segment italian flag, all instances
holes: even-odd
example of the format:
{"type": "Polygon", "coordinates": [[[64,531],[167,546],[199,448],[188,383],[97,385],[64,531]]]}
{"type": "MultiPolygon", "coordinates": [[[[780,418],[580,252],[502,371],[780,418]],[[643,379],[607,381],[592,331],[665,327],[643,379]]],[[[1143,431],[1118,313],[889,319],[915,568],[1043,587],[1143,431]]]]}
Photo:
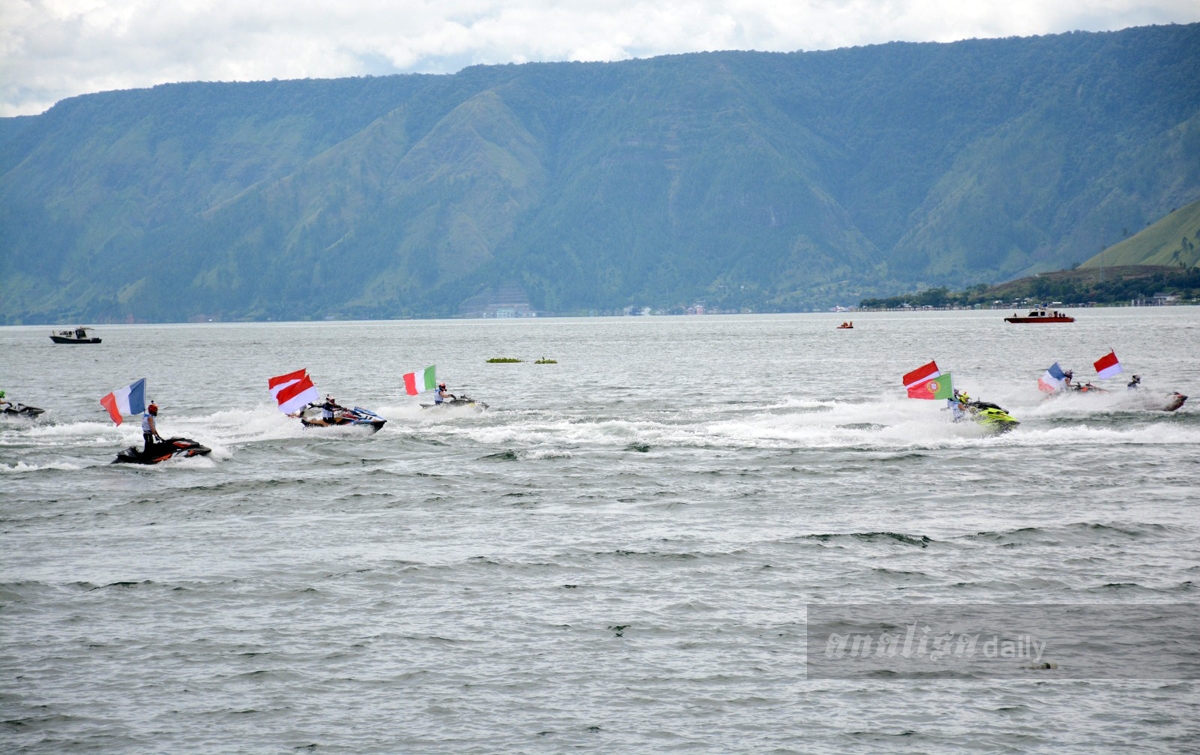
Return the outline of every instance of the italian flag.
{"type": "Polygon", "coordinates": [[[435,365],[427,366],[423,371],[408,373],[403,375],[406,393],[414,396],[423,392],[435,390],[437,386],[435,365]]]}

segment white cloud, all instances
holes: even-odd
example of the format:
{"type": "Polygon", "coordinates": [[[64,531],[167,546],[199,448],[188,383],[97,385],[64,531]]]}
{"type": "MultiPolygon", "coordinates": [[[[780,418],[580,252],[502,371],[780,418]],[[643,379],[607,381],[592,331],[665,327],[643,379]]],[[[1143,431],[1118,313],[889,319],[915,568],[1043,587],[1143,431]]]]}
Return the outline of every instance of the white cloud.
{"type": "Polygon", "coordinates": [[[576,0],[230,0],[0,0],[0,115],[36,113],[69,95],[177,81],[331,77],[398,72],[452,72],[468,64],[568,60],[613,60],[701,50],[750,49],[780,51],[822,49],[899,40],[928,41],[1052,33],[1075,29],[1104,30],[1155,23],[1187,23],[1200,20],[1200,4],[1192,0],[1022,0],[975,2],[956,0],[616,0],[601,3],[576,0]]]}

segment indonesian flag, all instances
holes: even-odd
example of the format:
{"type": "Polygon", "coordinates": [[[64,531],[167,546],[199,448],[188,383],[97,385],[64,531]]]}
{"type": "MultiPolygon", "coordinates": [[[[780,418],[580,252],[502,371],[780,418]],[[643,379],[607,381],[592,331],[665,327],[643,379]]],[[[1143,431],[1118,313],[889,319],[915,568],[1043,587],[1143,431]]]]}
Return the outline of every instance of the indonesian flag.
{"type": "Polygon", "coordinates": [[[291,414],[303,408],[309,404],[320,401],[320,395],[304,368],[291,373],[275,377],[269,379],[268,387],[273,397],[277,400],[280,411],[286,414],[291,414]]]}
{"type": "Polygon", "coordinates": [[[1066,376],[1056,361],[1038,380],[1038,386],[1039,390],[1049,393],[1053,393],[1060,390],[1064,387],[1066,376]]]}
{"type": "Polygon", "coordinates": [[[435,390],[437,386],[435,365],[432,365],[419,372],[408,373],[403,375],[406,393],[414,396],[423,392],[435,390]]]}
{"type": "Polygon", "coordinates": [[[128,386],[114,390],[100,400],[101,405],[105,408],[116,425],[122,424],[124,415],[142,414],[146,408],[145,396],[146,392],[146,380],[143,378],[128,386]]]}
{"type": "Polygon", "coordinates": [[[909,397],[913,398],[934,400],[935,399],[953,399],[952,374],[945,373],[916,385],[908,390],[909,397]]]}
{"type": "Polygon", "coordinates": [[[927,399],[935,398],[923,387],[924,383],[941,375],[935,361],[931,362],[903,376],[903,382],[910,398],[927,399]]]}
{"type": "Polygon", "coordinates": [[[1123,369],[1114,351],[1109,350],[1111,352],[1093,363],[1099,378],[1106,379],[1121,373],[1123,369]]]}

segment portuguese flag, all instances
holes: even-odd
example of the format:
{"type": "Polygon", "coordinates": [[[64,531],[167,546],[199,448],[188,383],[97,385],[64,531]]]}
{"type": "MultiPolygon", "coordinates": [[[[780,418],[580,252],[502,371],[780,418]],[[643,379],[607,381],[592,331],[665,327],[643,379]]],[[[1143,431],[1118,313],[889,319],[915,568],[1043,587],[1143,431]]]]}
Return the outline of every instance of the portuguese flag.
{"type": "Polygon", "coordinates": [[[432,365],[419,372],[408,373],[403,375],[406,393],[414,396],[423,392],[435,390],[437,386],[435,366],[432,365]]]}
{"type": "Polygon", "coordinates": [[[910,398],[914,398],[934,400],[953,398],[952,377],[950,373],[944,373],[936,377],[925,381],[907,390],[910,398]]]}

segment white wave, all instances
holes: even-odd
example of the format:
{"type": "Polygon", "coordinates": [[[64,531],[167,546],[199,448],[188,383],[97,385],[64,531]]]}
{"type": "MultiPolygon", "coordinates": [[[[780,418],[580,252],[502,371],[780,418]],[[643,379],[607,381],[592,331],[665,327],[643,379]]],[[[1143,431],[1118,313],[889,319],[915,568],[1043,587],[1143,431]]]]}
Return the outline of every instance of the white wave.
{"type": "Polygon", "coordinates": [[[545,449],[531,449],[522,452],[522,458],[533,460],[553,459],[562,458],[571,458],[574,456],[570,451],[554,448],[547,448],[545,449]]]}
{"type": "Polygon", "coordinates": [[[83,469],[84,466],[68,462],[58,462],[43,464],[29,464],[23,461],[18,461],[15,465],[11,466],[0,464],[0,474],[21,474],[25,473],[49,470],[70,471],[77,471],[83,469]]]}
{"type": "Polygon", "coordinates": [[[1004,442],[1018,445],[1049,446],[1084,445],[1088,446],[1107,445],[1200,445],[1200,428],[1190,428],[1165,424],[1156,424],[1133,427],[1113,427],[1092,425],[1082,423],[1049,427],[1026,427],[1004,437],[1004,442]]]}
{"type": "Polygon", "coordinates": [[[1051,417],[1082,417],[1123,412],[1147,412],[1160,413],[1171,399],[1170,394],[1146,391],[1116,391],[1109,393],[1085,394],[1063,394],[1046,398],[1027,412],[1032,416],[1051,417]]]}

